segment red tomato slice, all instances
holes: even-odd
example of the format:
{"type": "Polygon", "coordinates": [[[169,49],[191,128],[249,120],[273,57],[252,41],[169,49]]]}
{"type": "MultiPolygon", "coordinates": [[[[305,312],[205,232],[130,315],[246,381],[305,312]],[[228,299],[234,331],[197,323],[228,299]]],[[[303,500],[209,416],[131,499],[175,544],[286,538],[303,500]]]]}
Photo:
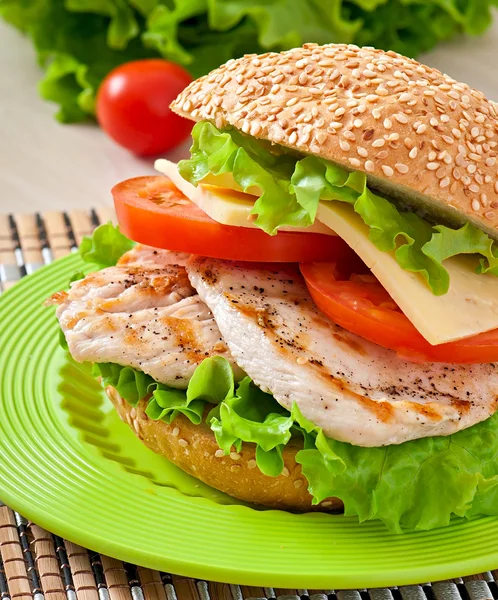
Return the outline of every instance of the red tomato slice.
{"type": "Polygon", "coordinates": [[[284,232],[271,236],[259,229],[222,225],[212,219],[180,192],[166,176],[147,176],[130,179],[117,184],[112,190],[115,207],[120,227],[124,234],[135,241],[159,248],[230,260],[278,262],[308,262],[335,259],[350,252],[349,248],[341,238],[318,233],[284,232]]]}
{"type": "Polygon", "coordinates": [[[326,263],[301,264],[301,270],[311,295],[319,308],[333,321],[348,330],[381,346],[394,350],[401,358],[414,362],[483,363],[498,362],[498,329],[458,341],[432,346],[417,330],[378,281],[352,251],[349,258],[326,263]]]}

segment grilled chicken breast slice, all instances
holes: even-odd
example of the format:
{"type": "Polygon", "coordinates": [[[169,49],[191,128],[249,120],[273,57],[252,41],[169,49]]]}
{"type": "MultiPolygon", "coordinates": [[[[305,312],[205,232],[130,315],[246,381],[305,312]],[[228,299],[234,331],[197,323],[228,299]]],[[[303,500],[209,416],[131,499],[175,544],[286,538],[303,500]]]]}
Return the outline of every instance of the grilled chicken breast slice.
{"type": "Polygon", "coordinates": [[[314,305],[299,271],[293,267],[279,268],[246,265],[193,256],[186,266],[190,281],[212,312],[223,337],[239,366],[265,391],[272,393],[278,402],[289,409],[296,402],[304,416],[320,427],[329,437],[361,446],[377,446],[395,444],[423,437],[450,434],[484,420],[498,409],[498,368],[493,364],[472,365],[420,364],[403,361],[395,353],[367,341],[334,324],[314,305]]]}
{"type": "Polygon", "coordinates": [[[58,305],[56,314],[67,341],[70,353],[77,361],[110,362],[139,369],[161,382],[177,388],[185,388],[198,364],[207,357],[217,355],[226,356],[240,376],[240,371],[235,364],[209,309],[190,284],[184,267],[177,263],[186,261],[186,256],[138,245],[120,259],[117,265],[90,274],[83,279],[72,284],[70,290],[54,294],[49,302],[58,305]]]}

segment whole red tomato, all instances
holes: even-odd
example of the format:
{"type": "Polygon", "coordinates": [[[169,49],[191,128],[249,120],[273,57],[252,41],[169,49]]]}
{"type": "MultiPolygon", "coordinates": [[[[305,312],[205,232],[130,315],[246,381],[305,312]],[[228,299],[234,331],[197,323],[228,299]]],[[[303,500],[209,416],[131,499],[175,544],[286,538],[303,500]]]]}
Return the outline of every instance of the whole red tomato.
{"type": "Polygon", "coordinates": [[[183,141],[190,133],[192,126],[190,121],[175,114],[170,110],[169,105],[192,80],[190,74],[177,64],[161,59],[146,59],[131,62],[121,65],[108,74],[98,90],[96,108],[97,120],[106,133],[121,145],[139,155],[146,156],[156,155],[168,151],[183,141]]]}

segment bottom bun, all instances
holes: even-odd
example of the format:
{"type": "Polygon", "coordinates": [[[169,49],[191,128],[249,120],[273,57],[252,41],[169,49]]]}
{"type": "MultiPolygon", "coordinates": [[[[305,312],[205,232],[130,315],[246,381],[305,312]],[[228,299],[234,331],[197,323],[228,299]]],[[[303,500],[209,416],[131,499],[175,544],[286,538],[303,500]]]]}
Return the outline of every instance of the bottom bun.
{"type": "Polygon", "coordinates": [[[330,498],[317,505],[312,505],[312,498],[307,489],[307,482],[301,471],[301,466],[296,463],[295,455],[303,446],[297,441],[291,440],[283,449],[284,471],[279,477],[270,477],[263,474],[256,466],[255,453],[256,446],[251,443],[244,443],[241,452],[232,452],[227,457],[220,449],[211,430],[204,421],[197,426],[183,415],[179,415],[170,425],[163,421],[150,419],[145,412],[147,400],[141,400],[135,408],[129,405],[119,394],[115,388],[108,386],[105,391],[116,408],[122,420],[128,423],[137,436],[149,449],[166,458],[186,472],[213,487],[243,501],[272,508],[296,511],[324,510],[329,511],[338,511],[344,507],[340,499],[330,498]]]}

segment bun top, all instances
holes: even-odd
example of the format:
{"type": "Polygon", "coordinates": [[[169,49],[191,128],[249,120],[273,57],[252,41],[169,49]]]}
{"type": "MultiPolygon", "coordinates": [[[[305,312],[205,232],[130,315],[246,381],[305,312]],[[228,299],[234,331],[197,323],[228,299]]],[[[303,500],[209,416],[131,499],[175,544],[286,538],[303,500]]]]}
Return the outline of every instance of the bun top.
{"type": "Polygon", "coordinates": [[[219,128],[232,126],[249,135],[330,160],[347,168],[366,172],[372,186],[400,200],[424,207],[430,213],[447,218],[456,224],[470,220],[493,236],[498,238],[498,117],[497,106],[480,92],[436,70],[393,52],[341,44],[320,45],[307,44],[285,52],[249,55],[233,60],[190,84],[170,106],[174,111],[193,120],[209,120],[219,128]]]}

